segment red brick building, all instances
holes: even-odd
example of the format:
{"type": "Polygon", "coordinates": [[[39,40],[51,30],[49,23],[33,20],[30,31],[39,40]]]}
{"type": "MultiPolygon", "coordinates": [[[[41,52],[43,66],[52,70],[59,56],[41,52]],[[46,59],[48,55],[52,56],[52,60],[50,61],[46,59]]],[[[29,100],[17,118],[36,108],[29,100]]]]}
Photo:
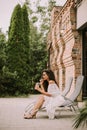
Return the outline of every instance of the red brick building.
{"type": "Polygon", "coordinates": [[[50,67],[54,72],[59,85],[60,89],[63,90],[66,82],[69,79],[67,78],[71,76],[73,77],[73,81],[71,89],[71,91],[74,89],[77,76],[80,75],[84,75],[85,77],[83,86],[82,91],[78,99],[82,100],[80,99],[87,97],[87,15],[86,11],[87,7],[87,0],[67,0],[67,1],[63,7],[57,6],[53,8],[51,15],[51,24],[50,31],[48,35],[47,46],[49,54],[49,58],[48,67],[50,67]],[[82,14],[84,15],[79,15],[82,14]]]}

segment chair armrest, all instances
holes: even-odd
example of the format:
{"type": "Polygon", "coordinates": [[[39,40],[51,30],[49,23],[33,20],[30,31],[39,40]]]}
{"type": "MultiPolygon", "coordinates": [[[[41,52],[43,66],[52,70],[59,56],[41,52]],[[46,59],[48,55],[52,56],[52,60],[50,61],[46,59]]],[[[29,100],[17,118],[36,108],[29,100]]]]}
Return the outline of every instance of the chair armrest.
{"type": "Polygon", "coordinates": [[[74,101],[73,101],[67,97],[62,95],[60,95],[64,97],[64,99],[70,101],[72,103],[74,103],[74,101]]]}
{"type": "Polygon", "coordinates": [[[69,101],[71,102],[67,105],[73,104],[76,105],[78,104],[74,101],[65,96],[61,95],[62,96],[63,96],[65,100],[69,101]]]}

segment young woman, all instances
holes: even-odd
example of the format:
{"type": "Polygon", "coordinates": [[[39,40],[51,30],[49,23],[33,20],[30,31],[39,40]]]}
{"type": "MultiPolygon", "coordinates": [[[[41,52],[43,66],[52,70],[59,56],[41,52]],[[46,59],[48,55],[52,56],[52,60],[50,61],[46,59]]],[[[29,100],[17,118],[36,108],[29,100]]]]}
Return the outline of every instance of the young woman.
{"type": "Polygon", "coordinates": [[[45,107],[47,111],[47,113],[50,119],[54,119],[55,115],[55,111],[57,106],[59,105],[60,106],[64,101],[64,99],[61,95],[61,93],[55,79],[54,72],[53,74],[52,70],[46,70],[48,69],[44,70],[43,69],[42,76],[42,81],[41,79],[40,84],[37,84],[36,82],[35,89],[38,90],[41,94],[41,95],[38,99],[34,105],[33,109],[32,109],[31,113],[25,114],[24,113],[24,118],[27,119],[31,119],[36,117],[36,114],[41,107],[43,107],[41,108],[45,107]]]}

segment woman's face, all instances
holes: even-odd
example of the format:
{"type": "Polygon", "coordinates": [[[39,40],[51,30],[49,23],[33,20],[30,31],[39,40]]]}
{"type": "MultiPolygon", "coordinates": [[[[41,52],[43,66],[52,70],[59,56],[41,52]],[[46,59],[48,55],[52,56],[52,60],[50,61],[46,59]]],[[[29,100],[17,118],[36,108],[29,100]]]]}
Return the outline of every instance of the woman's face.
{"type": "Polygon", "coordinates": [[[43,72],[42,76],[43,80],[49,80],[49,78],[47,74],[45,73],[47,72],[43,72]]]}

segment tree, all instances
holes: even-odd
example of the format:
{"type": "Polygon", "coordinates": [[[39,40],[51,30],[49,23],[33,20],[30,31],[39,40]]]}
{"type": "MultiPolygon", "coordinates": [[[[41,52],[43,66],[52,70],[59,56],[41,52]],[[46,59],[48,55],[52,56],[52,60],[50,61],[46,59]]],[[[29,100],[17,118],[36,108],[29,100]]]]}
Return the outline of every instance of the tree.
{"type": "MultiPolygon", "coordinates": [[[[4,34],[1,30],[0,28],[0,71],[1,71],[6,59],[5,48],[6,39],[4,34]]],[[[1,73],[0,72],[0,74],[1,74],[1,73]]]]}
{"type": "Polygon", "coordinates": [[[38,21],[38,17],[37,16],[33,16],[35,15],[35,10],[34,12],[31,8],[31,4],[29,2],[25,3],[27,2],[24,3],[28,5],[26,5],[29,12],[28,12],[30,17],[28,18],[30,18],[29,21],[30,25],[29,23],[30,27],[29,40],[30,45],[29,43],[30,47],[29,52],[30,56],[29,54],[30,60],[30,71],[29,76],[31,79],[31,86],[33,87],[36,81],[38,81],[40,79],[41,73],[42,70],[47,67],[47,54],[46,45],[46,41],[42,33],[42,32],[39,31],[37,26],[34,24],[38,21]]]}
{"type": "Polygon", "coordinates": [[[30,31],[29,18],[28,19],[29,15],[28,17],[28,11],[26,5],[24,4],[22,8],[22,12],[23,26],[23,31],[24,45],[24,54],[26,61],[26,77],[25,78],[27,83],[27,87],[30,88],[29,85],[31,86],[30,83],[30,75],[29,77],[30,71],[30,44],[29,39],[30,31]]]}
{"type": "Polygon", "coordinates": [[[1,30],[0,28],[0,95],[1,95],[3,91],[4,93],[4,88],[3,83],[4,79],[3,78],[3,67],[6,61],[5,46],[6,48],[6,38],[4,34],[1,30]]]}
{"type": "MultiPolygon", "coordinates": [[[[27,45],[27,46],[29,50],[29,33],[30,29],[29,24],[28,13],[26,5],[24,4],[22,8],[22,12],[23,22],[23,35],[26,46],[27,45]],[[27,43],[28,44],[26,44],[26,43],[27,43]]],[[[29,51],[30,50],[26,51],[29,52],[29,51]]]]}
{"type": "Polygon", "coordinates": [[[28,10],[29,16],[30,20],[29,18],[30,26],[30,33],[29,37],[30,41],[30,51],[29,49],[30,55],[30,72],[29,76],[31,80],[31,86],[34,86],[34,83],[39,80],[39,79],[41,75],[41,71],[45,68],[47,68],[47,62],[48,56],[46,48],[46,40],[47,34],[49,30],[50,24],[50,16],[51,10],[53,7],[55,3],[54,0],[49,0],[49,2],[48,7],[44,6],[42,6],[41,7],[40,2],[41,1],[37,0],[34,10],[33,10],[31,5],[32,5],[30,0],[25,0],[25,3],[28,10]],[[37,23],[39,23],[39,25],[37,28],[37,23]],[[50,7],[51,4],[51,9],[50,7]]]}
{"type": "Polygon", "coordinates": [[[8,68],[7,70],[11,73],[9,74],[13,73],[13,79],[11,74],[10,80],[11,78],[11,80],[9,84],[10,87],[11,85],[12,94],[15,93],[19,94],[20,93],[26,93],[28,91],[29,87],[28,82],[29,82],[27,76],[28,78],[29,62],[29,37],[28,39],[29,35],[29,29],[28,18],[27,11],[25,5],[21,10],[21,6],[18,4],[14,9],[11,19],[11,21],[8,33],[8,43],[6,48],[6,52],[7,56],[6,67],[8,68]],[[25,24],[27,23],[28,25],[25,24]],[[27,29],[26,31],[24,30],[27,29]]]}
{"type": "MultiPolygon", "coordinates": [[[[38,5],[36,6],[37,10],[35,9],[34,11],[31,7],[31,5],[30,0],[25,0],[25,3],[21,9],[21,6],[19,4],[15,7],[11,17],[10,26],[8,32],[8,41],[6,45],[6,61],[3,67],[2,68],[4,81],[3,85],[5,86],[6,90],[6,92],[12,95],[16,95],[25,93],[29,93],[30,89],[32,89],[36,81],[38,81],[41,75],[41,71],[45,68],[47,67],[47,56],[48,58],[46,47],[46,37],[49,30],[50,22],[50,16],[48,12],[48,7],[42,6],[41,7],[39,2],[38,0],[38,5]],[[39,29],[37,26],[37,21],[39,21],[39,29]]],[[[53,0],[49,0],[51,1],[53,0]]]]}
{"type": "Polygon", "coordinates": [[[44,37],[45,35],[45,39],[46,38],[50,28],[51,20],[51,12],[53,8],[56,4],[56,1],[54,0],[48,0],[48,6],[45,5],[45,6],[40,5],[40,1],[37,1],[37,9],[36,14],[37,12],[40,16],[40,20],[39,18],[40,24],[40,29],[43,34],[44,37]]]}
{"type": "Polygon", "coordinates": [[[46,45],[43,40],[42,38],[41,40],[41,35],[38,31],[36,27],[33,25],[31,21],[30,22],[30,36],[29,34],[30,40],[30,50],[29,48],[30,52],[29,50],[30,55],[29,59],[30,57],[30,64],[29,62],[30,67],[30,71],[29,76],[31,80],[30,79],[31,83],[31,87],[33,88],[35,83],[40,79],[41,75],[41,71],[45,68],[46,68],[47,58],[47,53],[46,48],[45,44],[46,45]]]}

